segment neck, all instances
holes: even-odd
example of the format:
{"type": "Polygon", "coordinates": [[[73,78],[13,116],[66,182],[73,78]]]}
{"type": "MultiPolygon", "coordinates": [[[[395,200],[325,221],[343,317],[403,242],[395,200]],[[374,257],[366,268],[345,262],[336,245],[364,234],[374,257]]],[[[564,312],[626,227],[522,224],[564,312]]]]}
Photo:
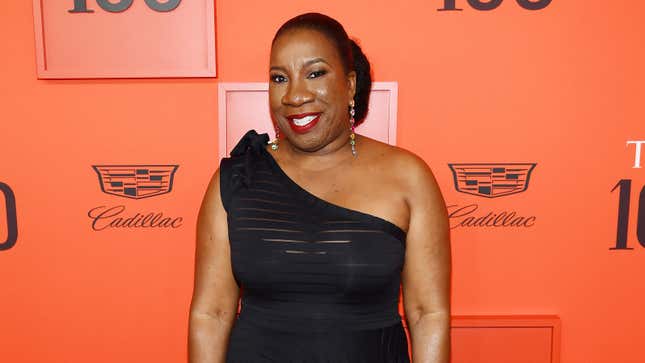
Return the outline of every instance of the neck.
{"type": "MultiPolygon", "coordinates": [[[[281,139],[279,148],[276,153],[280,154],[282,150],[287,151],[282,153],[288,159],[290,164],[295,165],[301,169],[313,171],[319,171],[335,167],[349,159],[354,159],[351,150],[351,146],[349,142],[351,131],[345,130],[337,137],[335,137],[333,141],[314,150],[305,150],[298,148],[292,144],[285,138],[281,139]]],[[[356,145],[360,144],[360,136],[355,133],[356,145]]]]}

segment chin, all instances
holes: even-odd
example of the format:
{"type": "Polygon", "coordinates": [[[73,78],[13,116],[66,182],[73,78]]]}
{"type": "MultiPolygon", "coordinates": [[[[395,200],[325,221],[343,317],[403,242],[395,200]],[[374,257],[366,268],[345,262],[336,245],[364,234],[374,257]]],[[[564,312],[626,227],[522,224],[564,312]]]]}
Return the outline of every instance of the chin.
{"type": "Polygon", "coordinates": [[[296,134],[296,142],[294,144],[300,149],[307,151],[315,151],[319,149],[324,146],[324,140],[317,135],[313,135],[309,134],[305,135],[300,135],[296,134]]]}

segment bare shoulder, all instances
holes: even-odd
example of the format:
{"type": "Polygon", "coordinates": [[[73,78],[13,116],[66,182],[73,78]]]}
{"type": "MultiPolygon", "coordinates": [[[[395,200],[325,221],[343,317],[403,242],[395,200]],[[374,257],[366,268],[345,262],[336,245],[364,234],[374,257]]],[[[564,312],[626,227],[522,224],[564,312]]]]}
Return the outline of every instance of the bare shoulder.
{"type": "Polygon", "coordinates": [[[418,155],[406,149],[363,136],[369,146],[371,156],[370,161],[382,168],[382,172],[389,178],[394,178],[397,184],[410,202],[424,195],[431,198],[437,198],[442,199],[438,185],[430,166],[418,155]]]}

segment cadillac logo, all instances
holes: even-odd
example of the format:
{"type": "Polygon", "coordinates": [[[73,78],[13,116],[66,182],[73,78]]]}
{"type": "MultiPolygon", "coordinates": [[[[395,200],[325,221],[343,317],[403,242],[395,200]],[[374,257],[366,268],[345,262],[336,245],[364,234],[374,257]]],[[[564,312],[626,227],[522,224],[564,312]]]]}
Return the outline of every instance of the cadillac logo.
{"type": "Polygon", "coordinates": [[[179,165],[94,165],[93,169],[97,172],[101,189],[105,193],[133,199],[139,199],[146,198],[168,193],[172,190],[173,176],[179,165]]]}
{"type": "Polygon", "coordinates": [[[528,188],[529,180],[532,171],[537,164],[535,163],[461,163],[457,164],[448,164],[453,173],[455,189],[459,192],[490,198],[494,198],[519,193],[524,191],[528,188]]]}

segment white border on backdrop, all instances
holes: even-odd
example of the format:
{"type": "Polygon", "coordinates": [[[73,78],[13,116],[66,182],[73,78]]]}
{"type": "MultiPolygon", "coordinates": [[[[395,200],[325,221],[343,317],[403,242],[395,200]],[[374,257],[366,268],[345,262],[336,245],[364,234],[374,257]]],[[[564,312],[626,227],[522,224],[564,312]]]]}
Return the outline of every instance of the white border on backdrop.
{"type": "MultiPolygon", "coordinates": [[[[218,153],[219,159],[228,155],[228,151],[227,138],[229,129],[227,125],[228,108],[228,104],[227,100],[230,94],[236,92],[264,92],[268,93],[268,82],[228,83],[224,82],[218,84],[218,153]]],[[[372,87],[372,92],[387,92],[389,96],[388,119],[387,125],[386,140],[381,137],[375,137],[370,134],[369,129],[362,128],[359,132],[363,135],[379,139],[392,145],[396,145],[397,116],[398,94],[398,82],[373,82],[372,87]]],[[[267,100],[266,109],[266,115],[269,116],[268,104],[267,100]]],[[[243,135],[235,135],[233,139],[237,140],[243,135]]],[[[365,124],[367,126],[370,118],[368,114],[365,124]]],[[[263,133],[258,127],[258,133],[263,133]]],[[[272,129],[270,124],[265,126],[272,129]]],[[[231,148],[235,145],[230,145],[231,148]]]]}

